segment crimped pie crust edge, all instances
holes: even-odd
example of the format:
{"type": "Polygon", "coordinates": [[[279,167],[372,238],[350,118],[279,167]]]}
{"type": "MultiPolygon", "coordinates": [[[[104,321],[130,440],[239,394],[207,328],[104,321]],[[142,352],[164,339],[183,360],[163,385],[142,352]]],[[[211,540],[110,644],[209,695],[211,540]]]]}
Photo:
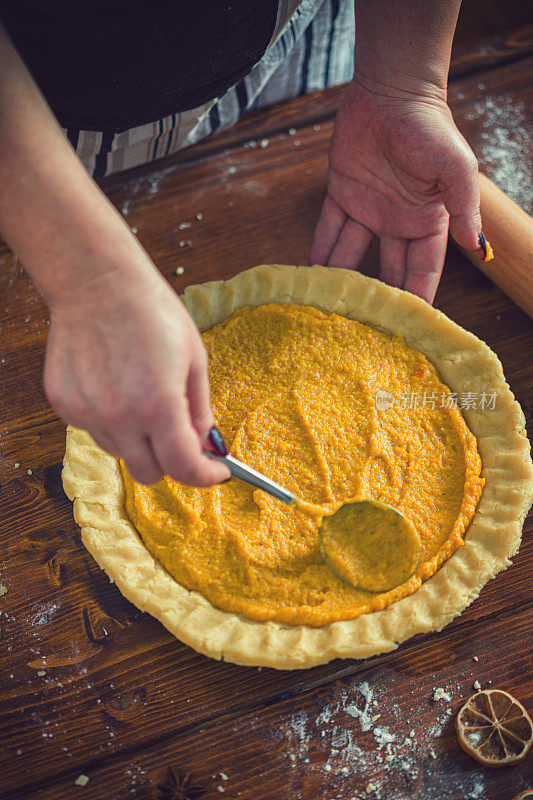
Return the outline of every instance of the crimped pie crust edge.
{"type": "Polygon", "coordinates": [[[228,280],[188,287],[182,299],[202,332],[229,317],[237,308],[275,302],[309,305],[400,334],[428,357],[453,392],[497,393],[495,410],[463,409],[463,414],[478,443],[486,483],[474,518],[467,531],[464,544],[420,589],[383,610],[319,628],[257,621],[217,609],[198,592],[191,592],[176,582],[151,555],[125,515],[123,486],[117,460],[100,449],[86,432],[68,427],[62,480],[67,494],[74,503],[74,515],[87,549],[128,600],[154,616],[177,638],[207,656],[244,665],[289,669],[306,668],[338,658],[362,658],[389,651],[415,634],[442,629],[477,597],[487,581],[509,566],[519,547],[523,522],[533,499],[533,470],[523,414],[506,381],[499,360],[487,345],[418,297],[352,271],[331,268],[263,265],[245,271],[228,280]]]}

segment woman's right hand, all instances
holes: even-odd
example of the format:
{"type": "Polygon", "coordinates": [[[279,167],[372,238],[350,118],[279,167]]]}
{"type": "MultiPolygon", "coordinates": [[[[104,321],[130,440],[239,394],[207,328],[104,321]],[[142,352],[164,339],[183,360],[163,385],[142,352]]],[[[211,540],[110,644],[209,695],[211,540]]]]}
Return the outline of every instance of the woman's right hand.
{"type": "Polygon", "coordinates": [[[184,483],[203,486],[228,479],[228,468],[202,454],[202,446],[214,420],[210,404],[206,354],[198,331],[178,297],[163,279],[125,223],[81,165],[0,23],[0,232],[25,267],[50,308],[51,326],[47,347],[44,379],[47,396],[61,417],[69,424],[86,429],[105,450],[123,458],[133,476],[142,483],[154,483],[165,473],[184,483]]]}
{"type": "Polygon", "coordinates": [[[185,484],[204,486],[222,481],[230,477],[227,468],[202,454],[202,445],[214,421],[210,403],[206,353],[199,332],[180,300],[143,253],[147,269],[133,269],[130,281],[112,271],[63,295],[50,304],[50,332],[47,346],[44,379],[48,399],[65,422],[88,431],[98,444],[113,455],[123,458],[133,477],[141,483],[153,484],[165,473],[185,484]]]}

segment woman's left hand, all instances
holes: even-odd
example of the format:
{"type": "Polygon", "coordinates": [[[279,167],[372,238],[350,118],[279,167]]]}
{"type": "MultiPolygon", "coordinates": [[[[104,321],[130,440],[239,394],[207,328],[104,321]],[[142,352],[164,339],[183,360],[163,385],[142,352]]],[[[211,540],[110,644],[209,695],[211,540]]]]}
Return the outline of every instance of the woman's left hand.
{"type": "Polygon", "coordinates": [[[445,99],[437,93],[419,94],[366,85],[354,78],[347,90],[336,119],[329,160],[328,192],[315,233],[310,263],[356,269],[373,236],[380,237],[380,279],[389,284],[406,289],[432,303],[442,272],[449,228],[452,236],[463,248],[477,250],[481,226],[477,161],[466,141],[456,127],[445,99]]]}

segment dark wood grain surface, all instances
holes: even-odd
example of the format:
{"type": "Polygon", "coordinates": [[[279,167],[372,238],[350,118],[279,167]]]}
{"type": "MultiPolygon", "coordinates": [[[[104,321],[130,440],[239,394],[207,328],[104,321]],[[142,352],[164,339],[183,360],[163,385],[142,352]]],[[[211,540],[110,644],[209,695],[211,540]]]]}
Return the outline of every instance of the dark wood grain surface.
{"type": "MultiPolygon", "coordinates": [[[[0,675],[0,798],[170,798],[156,787],[167,779],[169,766],[191,776],[190,798],[338,800],[378,796],[384,800],[460,798],[510,800],[531,782],[531,762],[499,771],[480,767],[457,747],[452,718],[477,681],[513,692],[528,707],[533,693],[530,663],[532,519],[526,521],[524,541],[512,567],[487,585],[476,602],[441,633],[413,638],[396,652],[364,661],[339,661],[300,673],[238,667],[209,660],[176,641],[154,620],[125,601],[82,547],[70,504],[61,490],[60,465],[64,450],[64,427],[44,399],[40,379],[48,324],[46,310],[15,258],[3,246],[0,250],[0,504],[0,581],[8,590],[0,599],[2,655],[0,675]],[[433,701],[436,686],[447,690],[450,700],[433,701]],[[91,779],[84,788],[73,784],[80,773],[91,779]],[[369,783],[379,791],[366,794],[369,783]]],[[[173,287],[180,292],[189,284],[232,275],[257,263],[305,263],[324,191],[328,146],[333,116],[343,90],[333,88],[248,117],[234,129],[162,163],[105,180],[103,185],[173,287]],[[268,138],[266,148],[243,145],[268,138]],[[179,224],[191,221],[191,228],[180,232],[179,224]]],[[[479,157],[482,168],[531,213],[531,104],[533,92],[533,64],[522,33],[469,46],[455,54],[450,97],[456,120],[479,157]]],[[[500,357],[508,380],[532,425],[531,321],[451,246],[436,304],[453,319],[485,340],[500,357]]],[[[376,255],[372,251],[364,263],[367,274],[376,274],[376,255]]]]}

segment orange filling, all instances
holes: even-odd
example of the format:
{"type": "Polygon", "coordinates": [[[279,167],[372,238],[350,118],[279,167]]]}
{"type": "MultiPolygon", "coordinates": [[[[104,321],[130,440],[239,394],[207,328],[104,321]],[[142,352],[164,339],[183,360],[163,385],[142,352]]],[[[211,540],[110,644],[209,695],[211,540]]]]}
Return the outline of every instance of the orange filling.
{"type": "Polygon", "coordinates": [[[374,593],[351,587],[330,570],[323,559],[318,532],[319,520],[283,504],[237,479],[205,490],[186,487],[167,477],[150,488],[135,483],[122,463],[127,513],[149,551],[180,584],[205,596],[216,607],[255,619],[319,626],[378,610],[416,591],[461,544],[482,492],[481,463],[474,438],[431,362],[399,337],[346,318],[303,306],[271,304],[237,311],[231,318],[202,335],[209,355],[213,407],[217,423],[234,455],[279,482],[308,503],[335,505],[356,497],[374,499],[399,510],[415,527],[422,544],[421,562],[412,577],[389,591],[374,593]]]}

